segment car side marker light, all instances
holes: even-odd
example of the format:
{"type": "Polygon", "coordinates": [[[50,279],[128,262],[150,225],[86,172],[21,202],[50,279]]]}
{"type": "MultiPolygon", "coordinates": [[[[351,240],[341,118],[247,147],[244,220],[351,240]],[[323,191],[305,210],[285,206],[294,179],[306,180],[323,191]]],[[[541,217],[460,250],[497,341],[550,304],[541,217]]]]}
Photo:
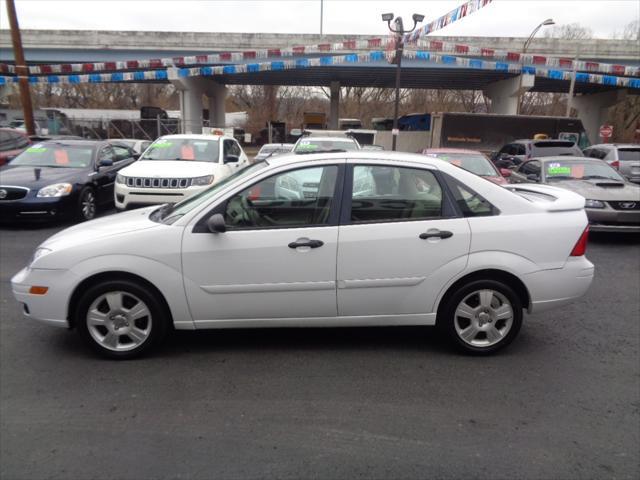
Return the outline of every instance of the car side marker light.
{"type": "Polygon", "coordinates": [[[35,295],[45,295],[48,291],[48,287],[44,286],[31,286],[29,290],[29,293],[35,295]]]}

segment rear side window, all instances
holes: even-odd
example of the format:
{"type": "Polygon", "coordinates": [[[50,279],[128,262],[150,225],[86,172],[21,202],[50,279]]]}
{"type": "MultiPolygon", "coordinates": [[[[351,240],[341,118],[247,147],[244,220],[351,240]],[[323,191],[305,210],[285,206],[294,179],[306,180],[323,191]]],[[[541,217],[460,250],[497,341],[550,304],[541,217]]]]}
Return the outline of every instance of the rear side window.
{"type": "Polygon", "coordinates": [[[630,160],[635,161],[640,161],[640,148],[626,148],[618,150],[618,156],[619,160],[626,161],[630,160]]]}
{"type": "Polygon", "coordinates": [[[442,203],[443,195],[442,190],[433,173],[427,170],[399,167],[359,165],[353,169],[352,202],[350,218],[353,223],[380,222],[437,218],[442,216],[442,203]]]}
{"type": "Polygon", "coordinates": [[[452,191],[455,200],[463,215],[467,217],[491,216],[496,214],[497,212],[493,205],[486,200],[481,196],[472,190],[456,181],[454,181],[452,191]]]}

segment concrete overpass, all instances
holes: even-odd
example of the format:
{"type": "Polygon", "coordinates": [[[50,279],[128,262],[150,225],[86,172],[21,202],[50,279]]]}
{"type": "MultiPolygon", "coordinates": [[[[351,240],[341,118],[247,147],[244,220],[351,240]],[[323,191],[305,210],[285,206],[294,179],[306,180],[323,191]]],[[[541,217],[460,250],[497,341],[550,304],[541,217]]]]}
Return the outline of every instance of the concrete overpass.
{"type": "MultiPolygon", "coordinates": [[[[118,61],[195,55],[209,53],[288,47],[367,39],[371,36],[333,35],[304,35],[174,32],[63,31],[50,30],[24,30],[22,34],[28,64],[46,64],[118,61]]],[[[208,77],[182,78],[174,74],[169,80],[180,92],[182,114],[186,130],[197,131],[202,124],[203,95],[208,98],[210,114],[217,126],[224,123],[224,102],[227,84],[253,84],[331,86],[330,127],[335,128],[338,122],[340,86],[362,86],[390,88],[394,85],[394,66],[383,60],[366,64],[321,66],[297,70],[265,71],[208,77]]],[[[402,87],[410,88],[481,90],[491,99],[491,110],[496,113],[515,114],[519,94],[527,91],[568,92],[569,81],[525,74],[521,76],[507,71],[493,71],[462,68],[445,64],[428,64],[408,60],[403,63],[402,87]]],[[[533,41],[529,51],[548,56],[573,58],[579,49],[581,60],[633,65],[640,64],[640,46],[637,42],[618,40],[566,40],[541,38],[533,41]]],[[[608,107],[625,99],[626,89],[588,83],[578,83],[574,103],[592,140],[596,139],[598,126],[604,121],[608,107]]],[[[430,40],[439,40],[493,49],[520,52],[525,38],[477,37],[429,37],[430,40]]],[[[9,31],[0,31],[0,62],[11,63],[13,59],[9,31]]],[[[217,64],[248,63],[257,60],[222,61],[217,64]]],[[[308,54],[303,58],[313,58],[315,54],[308,54]]]]}

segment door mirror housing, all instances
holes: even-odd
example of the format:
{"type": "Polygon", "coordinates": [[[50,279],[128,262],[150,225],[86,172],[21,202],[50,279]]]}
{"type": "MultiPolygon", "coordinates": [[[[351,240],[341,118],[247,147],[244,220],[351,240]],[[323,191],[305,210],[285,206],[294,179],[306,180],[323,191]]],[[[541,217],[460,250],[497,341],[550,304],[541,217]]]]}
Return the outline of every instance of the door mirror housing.
{"type": "Polygon", "coordinates": [[[101,159],[99,162],[99,167],[108,167],[113,166],[114,163],[113,160],[109,159],[101,159]]]}
{"type": "Polygon", "coordinates": [[[238,163],[239,161],[239,156],[230,154],[229,154],[224,157],[224,163],[238,163]]]}
{"type": "Polygon", "coordinates": [[[535,174],[529,174],[525,177],[530,181],[537,182],[539,181],[539,176],[535,174]]]}
{"type": "Polygon", "coordinates": [[[223,215],[219,213],[213,215],[208,219],[206,223],[208,228],[210,232],[215,234],[222,233],[226,232],[226,226],[223,215]]]}

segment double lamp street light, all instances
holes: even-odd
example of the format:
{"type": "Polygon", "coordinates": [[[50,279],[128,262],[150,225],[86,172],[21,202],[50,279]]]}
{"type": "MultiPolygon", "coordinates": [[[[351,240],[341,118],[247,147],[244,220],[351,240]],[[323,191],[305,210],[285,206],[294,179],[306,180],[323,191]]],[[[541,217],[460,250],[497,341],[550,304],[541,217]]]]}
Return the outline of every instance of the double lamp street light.
{"type": "Polygon", "coordinates": [[[398,133],[398,122],[400,91],[400,82],[402,55],[404,44],[404,36],[409,33],[413,32],[418,24],[424,20],[424,15],[418,14],[413,14],[412,18],[414,23],[410,30],[404,30],[402,17],[398,16],[394,21],[394,13],[382,14],[382,20],[387,22],[389,30],[395,34],[395,47],[396,52],[394,61],[397,65],[395,83],[395,94],[394,115],[392,131],[392,151],[396,151],[396,145],[398,133]],[[393,20],[394,27],[390,26],[393,20]]]}

